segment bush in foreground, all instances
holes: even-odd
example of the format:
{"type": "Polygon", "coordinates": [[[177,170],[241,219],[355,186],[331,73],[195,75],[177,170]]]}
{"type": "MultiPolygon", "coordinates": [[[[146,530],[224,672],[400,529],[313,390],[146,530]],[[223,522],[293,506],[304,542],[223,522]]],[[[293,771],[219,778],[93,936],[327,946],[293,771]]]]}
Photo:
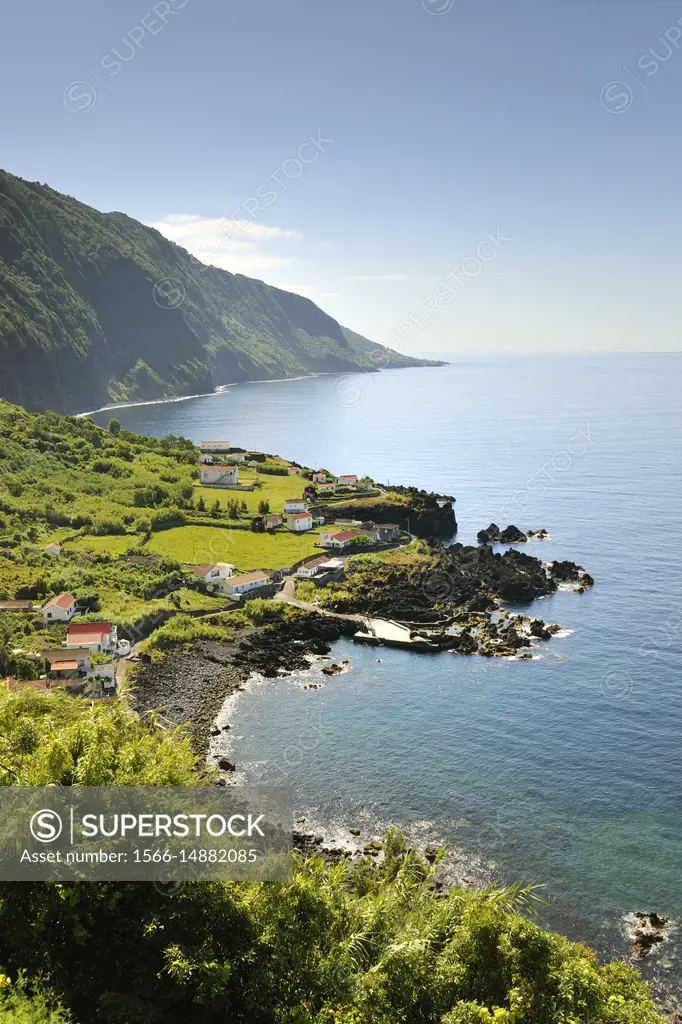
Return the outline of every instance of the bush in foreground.
{"type": "MultiPolygon", "coordinates": [[[[386,836],[384,864],[330,865],[317,858],[297,861],[291,883],[194,883],[178,890],[140,883],[0,884],[0,974],[43,978],[80,1024],[322,1024],[663,1024],[635,970],[619,962],[600,966],[591,950],[544,929],[528,917],[529,894],[519,889],[453,890],[443,897],[434,893],[432,870],[395,830],[386,836]]],[[[0,691],[0,782],[15,783],[75,782],[164,784],[206,780],[195,774],[195,760],[183,736],[139,721],[119,703],[90,708],[88,702],[59,695],[11,694],[0,691]]],[[[34,1017],[19,1000],[16,1010],[0,995],[0,1024],[61,1024],[41,995],[34,1017]]]]}

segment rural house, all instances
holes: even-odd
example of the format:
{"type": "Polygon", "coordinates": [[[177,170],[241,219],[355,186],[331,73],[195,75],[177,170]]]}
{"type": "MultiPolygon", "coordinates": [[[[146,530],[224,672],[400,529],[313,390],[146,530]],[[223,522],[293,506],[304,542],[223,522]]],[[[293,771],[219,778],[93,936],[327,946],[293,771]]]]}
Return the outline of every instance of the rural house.
{"type": "Polygon", "coordinates": [[[341,486],[357,486],[358,480],[357,475],[340,475],[337,482],[341,486]]]}
{"type": "Polygon", "coordinates": [[[324,482],[317,484],[317,493],[335,493],[337,484],[333,482],[324,482]]]}
{"type": "Polygon", "coordinates": [[[259,570],[233,576],[226,580],[220,582],[220,591],[236,599],[240,599],[244,596],[258,590],[270,587],[273,581],[272,574],[259,570]]]}
{"type": "Polygon", "coordinates": [[[300,467],[292,465],[289,465],[287,469],[287,473],[290,475],[296,475],[300,473],[300,467]]]}
{"type": "Polygon", "coordinates": [[[200,467],[200,483],[205,485],[220,486],[231,486],[238,485],[238,468],[236,464],[229,465],[218,465],[204,466],[200,467]]]}
{"type": "Polygon", "coordinates": [[[319,471],[313,473],[312,478],[313,483],[327,483],[327,476],[326,472],[319,471]]]}
{"type": "Polygon", "coordinates": [[[286,499],[284,503],[284,512],[288,514],[297,513],[303,513],[307,511],[307,502],[302,498],[297,498],[293,499],[286,499]]]}
{"type": "Polygon", "coordinates": [[[378,524],[373,527],[375,539],[381,543],[387,543],[396,541],[400,539],[401,529],[399,525],[393,524],[378,524]]]}
{"type": "Polygon", "coordinates": [[[115,632],[110,623],[98,622],[80,622],[69,626],[66,642],[66,649],[79,648],[88,648],[92,653],[111,651],[116,644],[115,632]]]}
{"type": "Polygon", "coordinates": [[[339,550],[344,550],[350,546],[351,541],[360,535],[357,530],[344,530],[336,532],[320,532],[320,546],[327,548],[333,548],[339,550]]]}
{"type": "Polygon", "coordinates": [[[234,566],[227,563],[212,563],[194,566],[192,570],[192,574],[195,579],[202,582],[206,585],[219,582],[232,576],[234,571],[234,566]]]}
{"type": "Polygon", "coordinates": [[[284,523],[283,515],[277,513],[275,514],[267,514],[263,516],[263,525],[265,530],[273,530],[284,523]]]}
{"type": "Polygon", "coordinates": [[[293,532],[304,532],[312,528],[313,524],[312,516],[307,512],[291,514],[287,518],[287,527],[293,532]]]}
{"type": "Polygon", "coordinates": [[[77,613],[77,603],[75,597],[68,593],[63,593],[55,597],[50,598],[43,606],[42,611],[44,621],[69,621],[77,613]]]}
{"type": "Polygon", "coordinates": [[[322,564],[327,561],[327,554],[320,554],[300,564],[296,572],[296,576],[305,579],[309,579],[315,576],[321,569],[322,564]]]}
{"type": "Polygon", "coordinates": [[[215,454],[228,452],[231,446],[230,441],[201,441],[199,445],[202,454],[215,454]]]}
{"type": "Polygon", "coordinates": [[[91,650],[86,646],[70,649],[52,649],[41,652],[41,657],[49,663],[51,672],[59,674],[62,678],[88,674],[91,669],[91,650]]]}
{"type": "Polygon", "coordinates": [[[44,547],[45,553],[53,556],[57,556],[61,555],[62,551],[62,545],[58,542],[53,542],[44,547]]]}

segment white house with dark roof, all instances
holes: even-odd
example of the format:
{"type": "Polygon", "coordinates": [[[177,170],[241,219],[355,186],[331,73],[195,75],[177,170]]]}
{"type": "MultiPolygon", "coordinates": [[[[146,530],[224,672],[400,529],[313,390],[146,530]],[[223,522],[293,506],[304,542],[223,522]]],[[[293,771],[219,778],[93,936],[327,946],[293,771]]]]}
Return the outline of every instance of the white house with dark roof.
{"type": "Polygon", "coordinates": [[[307,502],[302,498],[286,499],[284,503],[284,513],[291,514],[302,513],[307,512],[308,508],[307,502]]]}

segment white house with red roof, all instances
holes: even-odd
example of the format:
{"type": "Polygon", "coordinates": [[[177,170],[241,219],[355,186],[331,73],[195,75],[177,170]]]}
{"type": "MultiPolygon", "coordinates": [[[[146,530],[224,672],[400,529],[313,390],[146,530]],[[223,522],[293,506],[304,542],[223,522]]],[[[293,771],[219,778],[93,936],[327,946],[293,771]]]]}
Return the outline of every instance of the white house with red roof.
{"type": "Polygon", "coordinates": [[[109,652],[115,647],[116,639],[111,623],[102,622],[80,622],[69,625],[66,643],[66,649],[79,648],[88,648],[92,653],[99,652],[109,652]]]}
{"type": "Polygon", "coordinates": [[[312,528],[313,524],[313,518],[309,512],[293,513],[287,517],[287,528],[293,532],[304,532],[312,528]]]}
{"type": "Polygon", "coordinates": [[[42,610],[43,619],[47,622],[56,621],[70,621],[77,612],[77,604],[76,599],[72,594],[64,592],[57,596],[51,598],[43,605],[42,610]]]}
{"type": "Polygon", "coordinates": [[[352,540],[361,535],[355,530],[343,530],[334,532],[324,531],[320,533],[320,545],[326,548],[331,548],[339,550],[344,550],[349,547],[352,540]]]}
{"type": "Polygon", "coordinates": [[[340,475],[337,479],[338,484],[341,486],[357,486],[358,482],[358,478],[357,475],[351,474],[349,475],[340,475]]]}

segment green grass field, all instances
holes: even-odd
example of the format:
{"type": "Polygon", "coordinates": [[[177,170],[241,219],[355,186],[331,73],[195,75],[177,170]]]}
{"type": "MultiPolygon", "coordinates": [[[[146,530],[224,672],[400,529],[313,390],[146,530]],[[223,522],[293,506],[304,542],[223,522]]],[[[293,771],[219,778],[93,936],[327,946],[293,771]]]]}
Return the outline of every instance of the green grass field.
{"type": "Polygon", "coordinates": [[[150,551],[171,557],[183,563],[199,564],[220,561],[231,563],[241,570],[260,568],[277,569],[286,567],[310,554],[321,550],[315,546],[319,538],[319,531],[314,530],[298,535],[287,532],[272,534],[254,533],[249,530],[231,530],[223,528],[206,526],[183,526],[154,534],[146,546],[150,551]]]}
{"type": "Polygon", "coordinates": [[[115,556],[122,554],[130,547],[135,545],[137,537],[130,535],[114,535],[92,536],[85,535],[69,542],[64,547],[65,552],[91,549],[98,554],[108,554],[115,556]]]}
{"type": "Polygon", "coordinates": [[[217,499],[224,508],[230,500],[245,501],[250,513],[257,514],[259,502],[265,499],[269,501],[271,512],[282,513],[284,501],[289,498],[301,497],[307,481],[299,475],[281,476],[262,473],[258,474],[252,469],[245,470],[239,469],[239,483],[250,484],[258,481],[262,486],[248,492],[244,492],[208,487],[195,487],[194,492],[195,503],[202,495],[208,509],[217,499]]]}
{"type": "MultiPolygon", "coordinates": [[[[166,597],[149,600],[144,600],[133,595],[101,586],[98,590],[101,604],[97,614],[108,621],[119,622],[133,622],[144,617],[169,609],[176,610],[177,606],[166,597]]],[[[175,593],[180,602],[180,611],[203,610],[209,611],[226,606],[228,599],[224,596],[212,597],[183,587],[175,593]]]]}

